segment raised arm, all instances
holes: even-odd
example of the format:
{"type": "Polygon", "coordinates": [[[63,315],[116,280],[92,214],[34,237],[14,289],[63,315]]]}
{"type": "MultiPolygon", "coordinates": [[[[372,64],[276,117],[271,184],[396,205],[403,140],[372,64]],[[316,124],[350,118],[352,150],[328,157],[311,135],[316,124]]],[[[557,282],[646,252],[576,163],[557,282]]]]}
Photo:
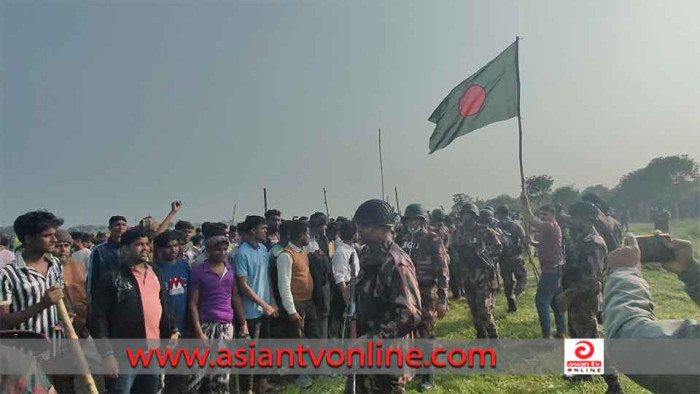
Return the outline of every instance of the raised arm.
{"type": "Polygon", "coordinates": [[[525,193],[521,193],[520,197],[522,206],[521,210],[522,212],[524,221],[529,224],[539,227],[543,222],[534,215],[531,208],[528,197],[525,193]]]}
{"type": "Polygon", "coordinates": [[[160,234],[167,230],[169,225],[172,221],[174,217],[180,210],[182,206],[182,202],[178,200],[171,203],[171,209],[166,217],[160,224],[156,230],[156,234],[160,234]]]}

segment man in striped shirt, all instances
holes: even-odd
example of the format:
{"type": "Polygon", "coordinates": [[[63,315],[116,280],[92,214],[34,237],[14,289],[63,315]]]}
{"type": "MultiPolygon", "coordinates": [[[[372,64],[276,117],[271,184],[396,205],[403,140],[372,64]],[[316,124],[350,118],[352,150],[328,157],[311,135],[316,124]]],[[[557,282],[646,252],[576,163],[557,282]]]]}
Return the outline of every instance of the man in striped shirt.
{"type": "Polygon", "coordinates": [[[46,211],[33,211],[20,216],[14,221],[14,230],[24,248],[16,253],[14,261],[0,269],[0,330],[16,329],[33,331],[44,335],[52,341],[52,356],[59,354],[60,339],[64,337],[63,329],[60,325],[56,304],[63,296],[62,288],[63,284],[61,263],[50,254],[55,250],[57,228],[63,224],[63,220],[46,211]]]}

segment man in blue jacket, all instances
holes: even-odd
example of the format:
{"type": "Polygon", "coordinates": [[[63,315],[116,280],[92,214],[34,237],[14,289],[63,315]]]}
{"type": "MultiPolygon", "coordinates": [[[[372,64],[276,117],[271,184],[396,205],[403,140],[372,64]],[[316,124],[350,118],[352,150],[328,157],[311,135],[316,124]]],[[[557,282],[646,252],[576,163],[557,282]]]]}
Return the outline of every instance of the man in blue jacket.
{"type": "Polygon", "coordinates": [[[127,219],[123,216],[112,216],[109,220],[110,237],[103,243],[95,246],[88,262],[86,283],[88,294],[88,300],[90,301],[97,285],[104,274],[118,267],[119,263],[119,252],[121,236],[127,231],[127,219]]]}

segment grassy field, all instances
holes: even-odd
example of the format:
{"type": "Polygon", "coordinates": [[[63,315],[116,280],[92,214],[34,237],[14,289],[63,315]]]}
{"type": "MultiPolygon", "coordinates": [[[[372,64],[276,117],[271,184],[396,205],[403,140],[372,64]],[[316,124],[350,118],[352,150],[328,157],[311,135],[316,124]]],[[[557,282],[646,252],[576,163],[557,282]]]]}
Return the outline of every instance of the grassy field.
{"type": "MultiPolygon", "coordinates": [[[[562,379],[561,375],[436,375],[437,387],[429,393],[604,393],[607,387],[601,377],[597,377],[593,382],[572,384],[562,379]]],[[[677,280],[676,276],[665,271],[657,264],[644,265],[644,276],[651,285],[655,303],[655,312],[660,319],[696,317],[700,314],[697,307],[682,290],[682,283],[677,280]]],[[[498,294],[497,304],[495,314],[500,334],[504,338],[540,338],[540,330],[534,302],[535,289],[534,276],[530,273],[528,286],[519,301],[519,311],[515,314],[506,314],[506,306],[502,294],[498,294]]],[[[451,302],[449,315],[438,323],[437,328],[438,337],[451,338],[474,338],[475,334],[466,301],[451,302]]],[[[330,394],[343,392],[343,379],[334,377],[315,377],[312,389],[302,391],[295,386],[287,386],[284,393],[321,393],[330,394]]],[[[675,237],[693,240],[696,256],[700,250],[700,221],[695,220],[672,223],[672,232],[675,237]]],[[[626,393],[646,393],[647,391],[622,375],[621,379],[626,393]]],[[[637,234],[650,234],[652,229],[651,224],[635,224],[630,227],[637,234]]],[[[408,383],[407,392],[418,393],[416,382],[408,383]]]]}

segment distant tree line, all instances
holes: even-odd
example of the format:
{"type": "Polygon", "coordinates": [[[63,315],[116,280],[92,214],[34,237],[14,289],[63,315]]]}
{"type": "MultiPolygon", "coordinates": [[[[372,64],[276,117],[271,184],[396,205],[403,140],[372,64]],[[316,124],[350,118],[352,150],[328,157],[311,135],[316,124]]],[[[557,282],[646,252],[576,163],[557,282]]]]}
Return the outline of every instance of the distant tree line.
{"type": "MultiPolygon", "coordinates": [[[[531,176],[525,180],[530,200],[538,207],[544,204],[558,204],[564,208],[581,199],[582,194],[594,193],[609,203],[613,212],[619,214],[624,210],[628,211],[631,220],[650,220],[652,209],[662,207],[670,211],[673,217],[681,219],[700,216],[700,164],[687,155],[670,156],[658,157],[650,161],[648,165],[623,175],[617,185],[612,189],[600,184],[587,187],[581,190],[572,185],[561,186],[553,190],[554,179],[548,175],[531,176]]],[[[519,197],[505,194],[489,199],[474,198],[467,194],[459,193],[453,195],[453,211],[459,209],[465,202],[473,202],[480,206],[491,206],[495,207],[506,204],[515,209],[520,209],[519,197]]]]}

